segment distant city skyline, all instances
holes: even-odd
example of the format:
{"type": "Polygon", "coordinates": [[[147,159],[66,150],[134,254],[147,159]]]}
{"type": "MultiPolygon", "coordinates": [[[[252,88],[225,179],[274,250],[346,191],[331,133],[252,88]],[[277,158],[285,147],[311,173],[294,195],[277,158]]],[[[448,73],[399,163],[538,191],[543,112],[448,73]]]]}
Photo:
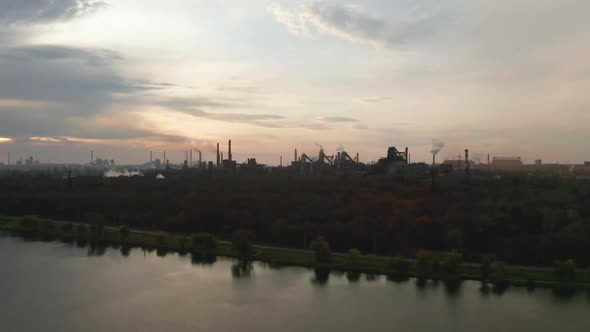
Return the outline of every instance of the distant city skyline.
{"type": "Polygon", "coordinates": [[[205,160],[215,159],[215,143],[232,139],[234,160],[241,162],[253,156],[263,163],[278,165],[281,154],[285,163],[291,160],[295,148],[315,157],[321,144],[330,155],[341,147],[368,163],[385,155],[388,146],[409,147],[413,161],[429,162],[433,139],[446,143],[438,159],[454,158],[468,147],[474,160],[485,162],[488,154],[499,157],[521,156],[528,164],[539,158],[548,163],[580,164],[590,159],[590,61],[590,2],[583,0],[445,0],[370,0],[354,2],[335,0],[285,1],[123,0],[24,0],[0,2],[0,162],[4,164],[10,151],[13,160],[34,156],[44,162],[88,162],[91,149],[98,158],[114,159],[119,163],[142,163],[149,159],[149,151],[167,151],[170,161],[181,162],[187,149],[201,149],[205,160]]]}

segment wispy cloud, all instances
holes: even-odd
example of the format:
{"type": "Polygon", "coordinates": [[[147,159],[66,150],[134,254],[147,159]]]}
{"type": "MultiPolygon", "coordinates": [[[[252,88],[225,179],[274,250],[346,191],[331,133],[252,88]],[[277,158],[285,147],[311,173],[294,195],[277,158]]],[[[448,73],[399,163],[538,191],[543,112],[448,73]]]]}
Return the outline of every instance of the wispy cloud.
{"type": "Polygon", "coordinates": [[[11,1],[10,0],[0,2],[0,22],[7,24],[19,24],[44,23],[58,21],[68,20],[78,16],[86,14],[107,6],[105,2],[93,0],[23,0],[11,1]],[[11,2],[5,5],[4,2],[11,2]]]}
{"type": "Polygon", "coordinates": [[[289,31],[298,36],[311,36],[317,32],[351,41],[365,43],[380,47],[400,45],[426,34],[436,32],[436,19],[438,15],[437,6],[433,5],[431,10],[419,10],[414,8],[410,11],[386,18],[365,10],[360,5],[340,4],[324,1],[315,1],[297,7],[285,8],[277,4],[270,6],[269,10],[275,17],[278,22],[286,26],[289,31]]]}

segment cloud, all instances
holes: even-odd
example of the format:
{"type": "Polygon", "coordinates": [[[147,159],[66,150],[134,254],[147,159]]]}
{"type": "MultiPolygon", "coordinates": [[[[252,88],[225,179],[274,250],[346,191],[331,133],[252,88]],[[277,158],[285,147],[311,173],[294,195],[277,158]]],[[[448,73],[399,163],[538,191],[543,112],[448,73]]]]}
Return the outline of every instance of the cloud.
{"type": "Polygon", "coordinates": [[[359,120],[351,118],[345,117],[322,117],[318,119],[321,121],[331,123],[350,123],[359,122],[359,120]]]}
{"type": "Polygon", "coordinates": [[[436,32],[437,22],[439,15],[438,6],[430,4],[434,9],[426,9],[415,7],[410,10],[392,15],[386,19],[377,15],[370,13],[357,5],[331,3],[327,1],[317,1],[294,8],[285,8],[275,4],[268,8],[278,22],[286,26],[291,33],[298,36],[311,36],[320,33],[351,41],[365,43],[380,47],[400,45],[412,41],[426,35],[436,32]]]}
{"type": "MultiPolygon", "coordinates": [[[[138,100],[138,95],[144,92],[168,88],[165,84],[127,78],[120,73],[117,66],[125,58],[114,51],[102,49],[79,48],[53,45],[34,45],[27,46],[0,48],[0,132],[15,136],[47,136],[80,134],[80,124],[103,112],[121,99],[128,98],[138,100]]],[[[128,130],[118,130],[117,135],[135,137],[139,134],[132,129],[136,119],[127,119],[128,130]]],[[[106,128],[101,128],[105,134],[115,134],[106,128]]]]}
{"type": "Polygon", "coordinates": [[[0,24],[33,24],[69,20],[75,17],[89,13],[106,6],[106,2],[91,0],[19,0],[15,1],[7,0],[2,0],[0,3],[0,24]]]}

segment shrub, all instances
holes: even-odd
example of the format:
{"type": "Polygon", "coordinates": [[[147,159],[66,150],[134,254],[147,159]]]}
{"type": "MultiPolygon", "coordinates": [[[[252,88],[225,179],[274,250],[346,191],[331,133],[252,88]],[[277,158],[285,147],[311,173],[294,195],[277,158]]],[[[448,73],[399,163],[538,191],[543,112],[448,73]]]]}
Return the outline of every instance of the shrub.
{"type": "Polygon", "coordinates": [[[193,251],[204,252],[215,250],[217,245],[217,240],[211,233],[201,233],[193,234],[191,238],[192,238],[192,247],[193,251]]]}
{"type": "Polygon", "coordinates": [[[331,259],[331,250],[329,242],[321,236],[312,241],[310,248],[314,251],[316,260],[318,262],[326,263],[330,261],[331,259]]]}
{"type": "Polygon", "coordinates": [[[81,234],[85,234],[87,231],[87,226],[84,224],[80,224],[78,225],[77,225],[76,229],[77,233],[81,234]]]}
{"type": "Polygon", "coordinates": [[[245,230],[239,230],[234,232],[232,238],[232,247],[234,251],[238,256],[242,258],[246,258],[252,255],[253,251],[253,243],[255,239],[255,233],[245,230]]]}
{"type": "Polygon", "coordinates": [[[481,259],[480,271],[482,280],[486,281],[489,277],[491,268],[491,264],[495,261],[495,256],[493,255],[483,255],[481,259]]]}
{"type": "Polygon", "coordinates": [[[120,234],[120,235],[122,242],[127,242],[128,239],[130,235],[130,230],[128,226],[122,225],[119,230],[120,234]]]}
{"type": "Polygon", "coordinates": [[[416,255],[416,266],[417,274],[422,277],[432,276],[437,269],[438,262],[438,258],[433,252],[425,250],[419,250],[416,255]]]}
{"type": "Polygon", "coordinates": [[[410,267],[411,266],[410,262],[399,256],[396,256],[391,259],[389,263],[389,267],[393,274],[403,276],[409,275],[410,267]]]}
{"type": "Polygon", "coordinates": [[[553,271],[555,279],[562,282],[570,282],[575,281],[576,269],[576,265],[574,259],[569,259],[567,260],[556,260],[553,264],[553,271]]]}
{"type": "Polygon", "coordinates": [[[353,267],[357,266],[359,262],[361,257],[361,253],[359,249],[355,248],[349,250],[347,256],[346,261],[349,266],[353,267]]]}
{"type": "Polygon", "coordinates": [[[36,230],[38,227],[39,219],[35,216],[24,216],[20,218],[19,219],[19,225],[24,228],[28,230],[36,230]]]}
{"type": "Polygon", "coordinates": [[[457,276],[461,273],[460,269],[463,261],[463,255],[454,250],[449,252],[445,253],[440,261],[442,270],[447,276],[451,275],[452,276],[457,276]]]}
{"type": "Polygon", "coordinates": [[[156,238],[157,245],[160,247],[164,247],[166,245],[166,241],[167,243],[169,237],[167,233],[162,232],[158,234],[156,238]]]}
{"type": "Polygon", "coordinates": [[[60,227],[60,229],[62,232],[69,233],[73,231],[73,225],[70,223],[63,223],[60,227]]]}
{"type": "Polygon", "coordinates": [[[48,234],[54,233],[56,229],[56,226],[54,222],[49,220],[40,220],[38,224],[38,229],[41,233],[48,234]]]}
{"type": "Polygon", "coordinates": [[[492,284],[497,285],[504,285],[507,283],[508,275],[506,268],[504,263],[500,261],[496,261],[490,265],[490,272],[489,279],[492,284]]]}
{"type": "Polygon", "coordinates": [[[178,242],[179,248],[181,251],[185,251],[187,250],[187,246],[190,241],[190,239],[186,237],[183,236],[183,237],[178,238],[178,242]]]}

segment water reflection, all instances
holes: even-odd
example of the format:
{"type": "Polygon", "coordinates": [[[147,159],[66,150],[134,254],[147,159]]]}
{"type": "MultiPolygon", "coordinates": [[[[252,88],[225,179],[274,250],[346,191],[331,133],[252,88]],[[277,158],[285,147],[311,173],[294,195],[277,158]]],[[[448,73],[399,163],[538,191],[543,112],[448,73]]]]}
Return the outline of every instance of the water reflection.
{"type": "Polygon", "coordinates": [[[314,276],[311,280],[311,281],[313,285],[324,286],[328,283],[330,276],[331,272],[329,268],[315,268],[314,271],[314,276]]]}
{"type": "Polygon", "coordinates": [[[455,297],[460,293],[462,286],[463,281],[461,280],[448,280],[443,282],[445,291],[446,294],[451,297],[455,297]]]}
{"type": "Polygon", "coordinates": [[[198,253],[195,252],[191,253],[191,263],[194,265],[212,265],[217,261],[217,257],[214,255],[203,253],[198,253]]]}
{"type": "Polygon", "coordinates": [[[120,249],[120,252],[122,256],[126,258],[129,257],[131,249],[132,248],[128,245],[122,245],[120,249]]]}
{"type": "Polygon", "coordinates": [[[90,256],[104,256],[106,252],[106,245],[102,243],[98,242],[91,242],[89,246],[87,255],[90,256]]]}
{"type": "Polygon", "coordinates": [[[249,261],[242,260],[238,260],[238,261],[231,265],[232,278],[237,279],[247,278],[251,276],[254,268],[253,269],[253,264],[249,261]]]}
{"type": "Polygon", "coordinates": [[[399,284],[408,282],[410,280],[409,276],[396,274],[389,274],[391,275],[387,275],[387,280],[392,282],[399,283],[399,284]]]}
{"type": "Polygon", "coordinates": [[[352,283],[356,283],[359,282],[361,275],[361,273],[357,271],[350,271],[346,273],[346,277],[348,281],[352,283]]]}

